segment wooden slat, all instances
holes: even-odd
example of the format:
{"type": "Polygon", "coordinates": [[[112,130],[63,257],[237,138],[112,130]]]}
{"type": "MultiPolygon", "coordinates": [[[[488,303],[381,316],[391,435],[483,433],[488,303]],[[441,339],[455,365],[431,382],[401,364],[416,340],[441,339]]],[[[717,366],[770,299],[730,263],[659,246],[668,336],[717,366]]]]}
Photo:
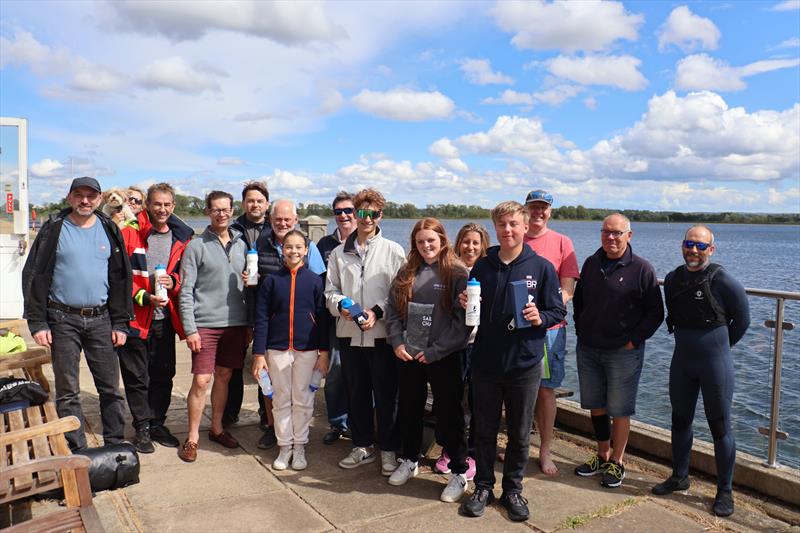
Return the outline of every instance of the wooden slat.
{"type": "MultiPolygon", "coordinates": [[[[52,454],[49,442],[45,436],[36,436],[32,440],[34,454],[34,459],[41,459],[51,457],[52,454]]],[[[44,423],[41,410],[39,406],[35,406],[27,409],[28,423],[29,426],[38,426],[44,423]]],[[[39,483],[52,483],[55,479],[55,473],[51,471],[43,471],[38,474],[39,483]]]]}
{"type": "MultiPolygon", "coordinates": [[[[55,455],[70,455],[71,453],[64,434],[60,434],[49,437],[51,448],[55,455]]],[[[44,405],[45,419],[49,422],[54,421],[59,419],[55,404],[52,402],[46,402],[44,405]]],[[[78,420],[78,427],[80,427],[80,423],[78,420]]]]}
{"type": "Polygon", "coordinates": [[[17,524],[6,529],[4,529],[4,533],[52,533],[58,531],[82,531],[82,520],[80,508],[70,508],[52,513],[45,516],[17,524]]]}
{"type": "MultiPolygon", "coordinates": [[[[11,443],[15,444],[19,442],[24,442],[37,436],[44,436],[56,434],[74,430],[80,427],[80,423],[76,417],[72,416],[68,416],[54,421],[50,421],[35,427],[21,427],[21,429],[15,429],[15,425],[11,424],[12,431],[6,433],[0,434],[0,445],[11,443]]],[[[65,454],[56,449],[56,455],[70,455],[68,447],[65,454]]],[[[22,411],[15,411],[9,414],[19,413],[22,411]]],[[[21,425],[21,413],[19,416],[21,425]]],[[[25,456],[29,459],[26,452],[25,456]]]]}
{"type": "MultiPolygon", "coordinates": [[[[0,446],[4,445],[10,442],[11,446],[11,456],[10,465],[23,464],[31,460],[29,453],[28,441],[26,437],[21,436],[26,430],[23,415],[23,409],[7,412],[10,431],[0,436],[0,446]],[[13,435],[21,435],[15,439],[13,435]]],[[[29,474],[15,477],[12,483],[15,491],[21,491],[29,489],[33,486],[33,477],[29,474]]]]}
{"type": "Polygon", "coordinates": [[[0,358],[0,371],[12,370],[20,368],[30,368],[44,364],[50,364],[52,360],[49,351],[43,347],[35,347],[23,352],[5,355],[0,358]]]}
{"type": "Polygon", "coordinates": [[[83,468],[88,469],[92,461],[88,457],[80,455],[72,455],[68,457],[52,457],[34,460],[27,463],[11,466],[0,473],[0,481],[7,481],[13,477],[32,474],[44,471],[56,471],[63,468],[76,469],[83,468]]]}

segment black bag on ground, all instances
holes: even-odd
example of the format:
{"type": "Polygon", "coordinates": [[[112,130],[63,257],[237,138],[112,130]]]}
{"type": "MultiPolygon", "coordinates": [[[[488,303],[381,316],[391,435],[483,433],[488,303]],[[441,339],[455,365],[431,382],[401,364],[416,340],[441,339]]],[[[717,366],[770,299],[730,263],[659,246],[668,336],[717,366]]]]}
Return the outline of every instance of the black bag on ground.
{"type": "Polygon", "coordinates": [[[111,444],[100,447],[83,449],[74,453],[88,457],[92,461],[89,470],[89,475],[91,487],[94,492],[122,488],[139,482],[140,465],[138,454],[132,444],[126,442],[117,444],[111,444]]]}

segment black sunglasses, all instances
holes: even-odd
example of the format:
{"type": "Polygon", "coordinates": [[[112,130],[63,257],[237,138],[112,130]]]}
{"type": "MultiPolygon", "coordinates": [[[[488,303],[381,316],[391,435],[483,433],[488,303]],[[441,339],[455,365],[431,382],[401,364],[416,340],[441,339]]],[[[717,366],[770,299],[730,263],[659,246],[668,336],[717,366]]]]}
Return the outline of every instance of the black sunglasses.
{"type": "Polygon", "coordinates": [[[344,214],[349,214],[347,215],[353,214],[355,208],[351,207],[346,207],[344,208],[334,208],[334,214],[338,216],[344,214]]]}
{"type": "Polygon", "coordinates": [[[684,240],[682,244],[685,249],[691,249],[695,247],[700,251],[706,251],[711,245],[710,243],[706,243],[697,241],[688,240],[684,240]]]}
{"type": "Polygon", "coordinates": [[[141,205],[143,202],[143,200],[136,198],[130,197],[132,198],[128,198],[128,203],[132,203],[136,205],[141,205]]]}

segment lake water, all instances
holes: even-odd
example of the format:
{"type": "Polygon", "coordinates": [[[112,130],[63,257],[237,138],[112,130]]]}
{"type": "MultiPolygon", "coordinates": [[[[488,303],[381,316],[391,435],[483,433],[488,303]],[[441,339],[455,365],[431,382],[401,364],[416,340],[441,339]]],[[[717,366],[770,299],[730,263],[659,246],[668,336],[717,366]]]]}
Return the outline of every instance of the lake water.
{"type": "MultiPolygon", "coordinates": [[[[769,225],[714,225],[717,249],[713,258],[747,287],[800,292],[800,227],[769,225]]],[[[774,339],[773,330],[764,327],[764,320],[775,318],[775,302],[771,299],[750,296],[751,325],[746,335],[733,349],[736,378],[732,423],[739,449],[765,459],[768,440],[756,431],[759,426],[768,427],[774,339]]],[[[778,441],[778,461],[800,469],[800,302],[786,302],[785,321],[794,323],[798,329],[785,332],[784,340],[779,428],[791,435],[787,441],[778,441]]],[[[647,345],[646,357],[639,390],[636,419],[665,428],[670,428],[671,412],[668,394],[669,367],[674,343],[663,324],[647,345]]],[[[672,223],[634,223],[632,243],[634,252],[650,261],[660,278],[682,263],[679,244],[688,225],[672,223]]],[[[600,222],[551,221],[549,227],[570,237],[575,245],[579,265],[600,246],[600,222]]],[[[386,237],[399,242],[408,251],[410,231],[415,221],[394,219],[381,222],[386,237]]],[[[563,386],[575,391],[575,401],[579,398],[574,352],[575,336],[571,327],[568,334],[567,376],[563,386]]],[[[695,422],[695,435],[704,440],[711,440],[700,399],[695,422]]],[[[466,220],[444,220],[444,224],[451,240],[466,220]]],[[[205,226],[207,218],[188,221],[198,229],[205,226]]],[[[490,220],[484,222],[494,242],[490,220]]],[[[568,310],[568,321],[572,316],[571,304],[568,310]]],[[[330,221],[329,232],[335,227],[330,221]]]]}

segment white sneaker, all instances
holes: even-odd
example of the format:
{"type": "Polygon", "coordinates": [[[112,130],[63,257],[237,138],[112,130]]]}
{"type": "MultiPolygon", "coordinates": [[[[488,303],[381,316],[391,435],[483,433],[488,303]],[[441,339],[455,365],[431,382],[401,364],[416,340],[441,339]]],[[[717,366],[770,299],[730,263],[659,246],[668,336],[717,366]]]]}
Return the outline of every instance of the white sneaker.
{"type": "Polygon", "coordinates": [[[340,467],[347,469],[352,469],[364,464],[375,462],[375,455],[373,447],[366,448],[364,447],[353,447],[349,455],[343,459],[338,463],[340,467]]]}
{"type": "MultiPolygon", "coordinates": [[[[417,476],[418,472],[418,463],[404,458],[391,474],[388,481],[389,485],[398,486],[405,484],[410,479],[417,476]]],[[[388,452],[391,453],[394,455],[394,452],[388,452]]]]}
{"type": "Polygon", "coordinates": [[[305,452],[305,445],[295,445],[292,451],[292,457],[291,468],[294,470],[303,470],[307,468],[307,462],[305,452]]]}
{"type": "Polygon", "coordinates": [[[396,457],[396,452],[392,451],[381,451],[381,469],[382,475],[386,476],[390,476],[398,467],[398,463],[400,462],[396,457]]]}
{"type": "Polygon", "coordinates": [[[282,471],[288,468],[290,460],[292,456],[292,446],[281,446],[279,453],[277,457],[272,464],[272,469],[282,471]]]}
{"type": "Polygon", "coordinates": [[[441,494],[440,500],[444,502],[453,503],[459,501],[465,492],[468,482],[465,474],[452,474],[447,485],[441,494]]]}

